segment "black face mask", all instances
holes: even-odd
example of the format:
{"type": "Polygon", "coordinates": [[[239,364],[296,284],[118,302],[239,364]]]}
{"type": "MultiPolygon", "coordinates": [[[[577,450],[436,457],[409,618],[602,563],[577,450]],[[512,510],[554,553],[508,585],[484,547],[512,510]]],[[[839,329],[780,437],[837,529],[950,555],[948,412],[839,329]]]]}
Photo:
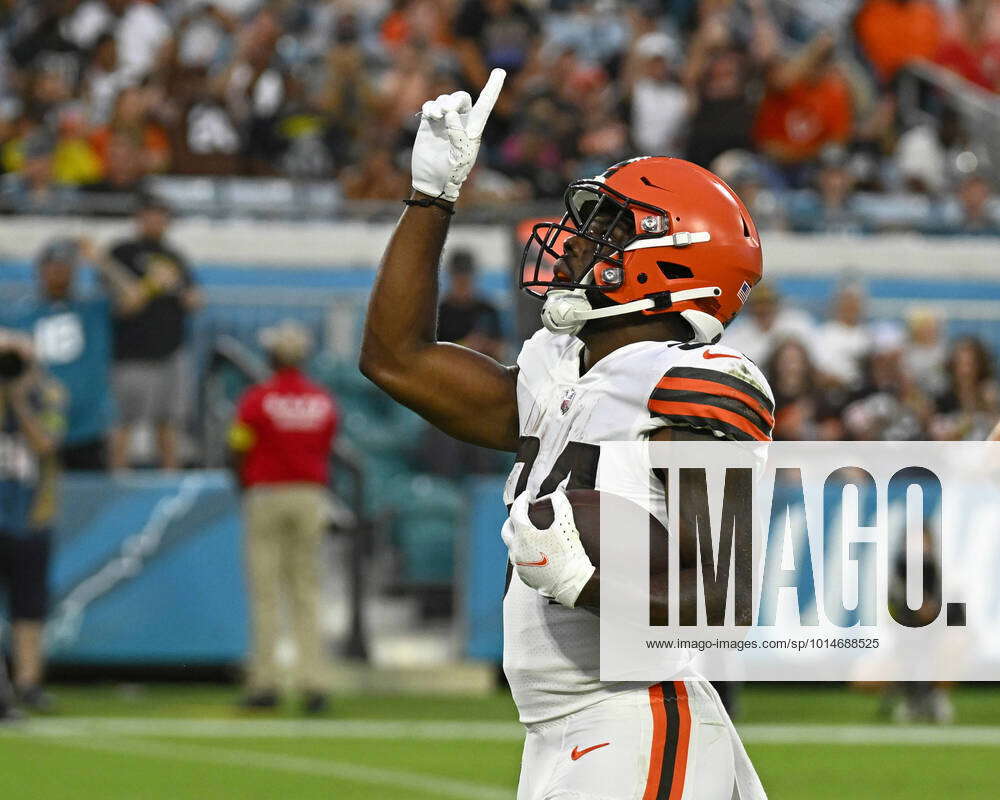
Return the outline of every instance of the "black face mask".
{"type": "Polygon", "coordinates": [[[22,356],[14,350],[0,352],[0,380],[12,380],[18,378],[25,372],[27,364],[22,356]]]}

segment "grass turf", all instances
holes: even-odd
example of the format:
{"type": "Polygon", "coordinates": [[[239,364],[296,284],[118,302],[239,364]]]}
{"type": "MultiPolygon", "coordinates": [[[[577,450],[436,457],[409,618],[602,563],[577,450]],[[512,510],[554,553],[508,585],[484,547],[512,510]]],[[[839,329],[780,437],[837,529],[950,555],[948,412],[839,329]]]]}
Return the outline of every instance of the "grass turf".
{"type": "MultiPolygon", "coordinates": [[[[323,738],[174,737],[157,734],[155,719],[172,718],[232,720],[294,719],[297,709],[291,703],[273,714],[247,714],[236,710],[234,689],[208,686],[68,687],[57,688],[61,714],[51,724],[77,717],[128,717],[149,721],[149,735],[62,735],[52,727],[44,733],[10,733],[0,736],[0,798],[23,800],[191,800],[373,799],[404,797],[408,800],[449,797],[487,798],[514,797],[521,746],[517,739],[481,740],[466,737],[460,740],[323,738]]],[[[773,800],[830,800],[846,798],[896,800],[948,797],[954,800],[985,800],[1000,797],[1000,747],[974,746],[749,743],[747,747],[773,800]]],[[[866,724],[876,720],[877,697],[828,687],[799,688],[754,686],[743,693],[741,723],[866,724]]],[[[513,722],[514,712],[508,695],[500,693],[489,697],[341,697],[336,700],[330,719],[371,720],[440,720],[513,722]]],[[[954,693],[961,724],[1000,726],[1000,689],[964,687],[954,693]]]]}

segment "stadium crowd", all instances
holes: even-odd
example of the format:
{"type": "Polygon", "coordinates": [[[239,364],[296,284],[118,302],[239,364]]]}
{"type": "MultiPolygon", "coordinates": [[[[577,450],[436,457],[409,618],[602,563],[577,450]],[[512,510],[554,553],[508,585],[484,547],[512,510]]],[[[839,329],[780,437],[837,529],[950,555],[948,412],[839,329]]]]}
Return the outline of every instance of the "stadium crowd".
{"type": "Polygon", "coordinates": [[[867,296],[862,286],[847,282],[834,297],[828,317],[817,323],[810,315],[784,305],[776,289],[765,283],[756,288],[745,313],[728,329],[723,339],[740,349],[762,366],[775,393],[775,440],[853,440],[858,441],[985,440],[1000,416],[1000,385],[996,380],[996,358],[980,338],[968,335],[948,340],[944,334],[943,319],[929,306],[913,306],[907,313],[905,323],[871,321],[866,311],[867,296]]]}
{"type": "Polygon", "coordinates": [[[764,227],[860,232],[904,226],[939,233],[1000,233],[995,173],[981,139],[992,134],[971,124],[948,93],[925,89],[921,115],[902,114],[902,76],[913,61],[933,62],[980,102],[997,109],[1000,86],[1000,3],[995,0],[808,0],[269,0],[4,0],[0,5],[0,164],[3,208],[10,212],[55,212],[78,208],[82,197],[128,194],[152,174],[277,176],[336,179],[347,200],[399,200],[407,186],[408,152],[422,101],[460,86],[476,92],[494,65],[508,70],[508,85],[485,138],[488,147],[462,198],[468,205],[558,198],[569,179],[638,153],[676,154],[715,168],[741,192],[764,227]],[[886,194],[895,197],[896,214],[879,215],[886,194]]]}

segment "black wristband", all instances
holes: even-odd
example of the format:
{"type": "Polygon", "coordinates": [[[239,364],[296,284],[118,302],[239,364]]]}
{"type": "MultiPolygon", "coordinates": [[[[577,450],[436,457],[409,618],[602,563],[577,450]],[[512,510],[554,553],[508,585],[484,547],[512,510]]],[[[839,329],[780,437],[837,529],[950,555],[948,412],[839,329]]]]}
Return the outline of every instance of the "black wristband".
{"type": "Polygon", "coordinates": [[[410,198],[403,201],[405,205],[410,206],[429,207],[434,206],[445,211],[450,215],[454,215],[455,211],[453,207],[439,198],[433,198],[428,197],[424,198],[410,198]]]}

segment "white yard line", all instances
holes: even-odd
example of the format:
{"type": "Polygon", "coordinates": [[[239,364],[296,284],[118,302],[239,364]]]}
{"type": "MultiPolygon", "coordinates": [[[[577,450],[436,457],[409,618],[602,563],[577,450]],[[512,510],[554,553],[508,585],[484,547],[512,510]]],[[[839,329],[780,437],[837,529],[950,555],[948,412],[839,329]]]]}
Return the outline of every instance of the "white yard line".
{"type": "Polygon", "coordinates": [[[232,766],[244,769],[259,769],[345,780],[375,786],[406,792],[421,791],[432,796],[460,800],[510,800],[510,790],[468,781],[438,777],[400,770],[377,768],[332,760],[203,745],[190,745],[150,741],[110,739],[98,740],[71,737],[50,739],[49,742],[63,746],[107,753],[222,766],[232,766]]]}
{"type": "Polygon", "coordinates": [[[820,725],[749,724],[738,727],[742,739],[748,743],[805,744],[933,745],[938,746],[983,746],[1000,747],[1000,727],[985,726],[875,725],[820,725]]]}
{"type": "MultiPolygon", "coordinates": [[[[146,737],[180,739],[378,739],[444,741],[468,740],[485,741],[522,741],[524,729],[517,723],[461,721],[377,720],[271,720],[66,717],[31,720],[21,725],[0,728],[0,735],[23,735],[53,738],[118,737],[146,737]]],[[[852,744],[986,746],[1000,746],[1000,726],[922,726],[794,724],[749,724],[738,727],[746,743],[803,744],[852,744]]]]}

